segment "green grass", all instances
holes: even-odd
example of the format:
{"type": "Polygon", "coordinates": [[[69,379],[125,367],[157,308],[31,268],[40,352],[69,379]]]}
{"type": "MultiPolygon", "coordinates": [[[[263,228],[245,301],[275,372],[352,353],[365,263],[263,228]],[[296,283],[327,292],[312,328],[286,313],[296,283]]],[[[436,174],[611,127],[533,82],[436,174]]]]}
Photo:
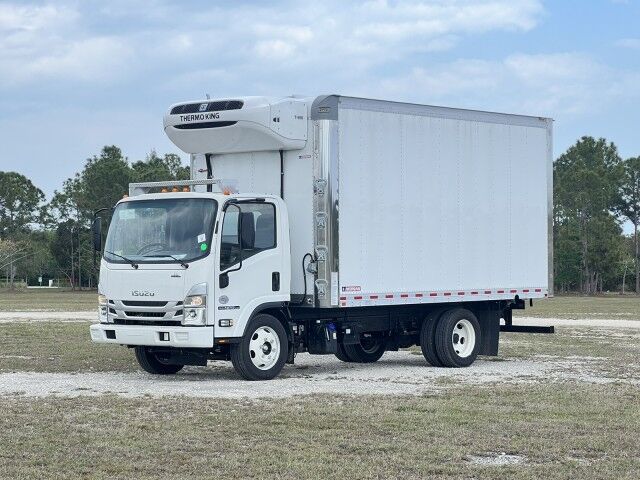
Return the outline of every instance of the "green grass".
{"type": "MultiPolygon", "coordinates": [[[[615,382],[604,385],[559,380],[558,375],[547,381],[515,384],[461,385],[450,382],[439,382],[436,394],[417,397],[351,397],[320,395],[273,400],[233,400],[174,397],[128,399],[114,395],[34,398],[17,395],[0,397],[0,477],[7,478],[345,478],[563,479],[636,478],[640,463],[640,391],[637,383],[615,382]],[[482,466],[469,462],[470,457],[503,453],[524,456],[522,465],[482,466]]],[[[127,372],[139,369],[130,350],[117,346],[94,345],[89,340],[88,323],[19,323],[0,324],[0,372],[17,371],[62,372],[113,371],[127,372]]],[[[556,335],[503,334],[500,358],[542,361],[572,361],[589,356],[589,370],[637,382],[640,354],[639,332],[601,329],[559,328],[556,335]]]]}
{"type": "Polygon", "coordinates": [[[18,322],[0,324],[0,372],[17,371],[62,372],[111,371],[134,371],[138,369],[132,350],[116,345],[100,345],[91,343],[88,322],[71,323],[51,322],[18,322]]]}
{"type": "Polygon", "coordinates": [[[126,399],[114,396],[67,398],[0,397],[0,468],[6,478],[378,478],[587,479],[609,478],[636,479],[640,462],[640,390],[627,386],[548,385],[473,387],[456,388],[440,395],[416,397],[339,397],[317,396],[274,401],[239,401],[180,398],[126,399]],[[525,456],[521,465],[483,466],[469,462],[469,456],[501,452],[525,456]]]}
{"type": "Polygon", "coordinates": [[[514,311],[514,316],[554,317],[570,319],[584,318],[621,319],[633,319],[640,320],[640,296],[626,296],[613,295],[609,296],[594,296],[590,297],[580,296],[559,296],[547,299],[535,300],[532,308],[527,305],[526,310],[514,311]]]}
{"type": "Polygon", "coordinates": [[[95,310],[97,307],[97,293],[94,291],[75,291],[52,289],[53,290],[35,289],[28,289],[11,291],[7,289],[0,289],[0,312],[15,311],[80,311],[95,310]]]}

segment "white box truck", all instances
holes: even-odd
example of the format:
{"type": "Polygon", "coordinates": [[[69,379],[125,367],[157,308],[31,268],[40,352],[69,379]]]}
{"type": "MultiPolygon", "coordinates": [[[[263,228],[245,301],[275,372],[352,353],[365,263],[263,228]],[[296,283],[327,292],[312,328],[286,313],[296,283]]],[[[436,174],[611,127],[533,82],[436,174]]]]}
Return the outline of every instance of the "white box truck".
{"type": "Polygon", "coordinates": [[[94,220],[94,244],[102,252],[99,287],[99,322],[91,326],[92,341],[132,346],[142,369],[155,374],[173,374],[186,365],[205,365],[209,359],[230,360],[241,377],[253,380],[274,378],[297,353],[333,354],[345,362],[375,362],[386,352],[419,344],[427,361],[434,366],[468,367],[478,355],[497,355],[500,331],[545,331],[511,324],[511,311],[552,294],[552,121],[547,118],[504,114],[329,95],[316,97],[251,97],[193,101],[172,105],[164,119],[164,131],[179,148],[191,155],[192,180],[131,184],[129,194],[115,206],[103,249],[100,217],[94,220]]]}

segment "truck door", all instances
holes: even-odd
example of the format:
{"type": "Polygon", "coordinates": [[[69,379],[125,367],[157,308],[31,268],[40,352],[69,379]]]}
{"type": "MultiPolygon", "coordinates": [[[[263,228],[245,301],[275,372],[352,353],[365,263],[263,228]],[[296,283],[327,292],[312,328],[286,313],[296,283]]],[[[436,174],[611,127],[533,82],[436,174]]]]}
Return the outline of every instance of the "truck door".
{"type": "Polygon", "coordinates": [[[241,336],[252,313],[258,308],[265,305],[290,300],[290,274],[288,230],[284,232],[277,227],[283,224],[282,215],[286,216],[286,209],[267,199],[266,201],[243,201],[227,204],[223,213],[221,232],[219,236],[217,293],[215,297],[216,319],[216,337],[228,337],[241,336]]]}

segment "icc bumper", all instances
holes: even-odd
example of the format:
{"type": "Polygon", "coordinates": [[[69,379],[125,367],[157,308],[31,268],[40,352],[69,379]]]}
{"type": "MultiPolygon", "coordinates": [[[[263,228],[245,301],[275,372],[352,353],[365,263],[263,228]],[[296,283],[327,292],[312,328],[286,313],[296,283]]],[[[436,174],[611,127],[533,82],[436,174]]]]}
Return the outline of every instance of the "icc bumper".
{"type": "Polygon", "coordinates": [[[140,345],[149,346],[160,346],[189,348],[212,348],[214,343],[214,327],[158,326],[136,325],[100,324],[90,325],[91,340],[96,343],[105,343],[136,346],[140,345]]]}

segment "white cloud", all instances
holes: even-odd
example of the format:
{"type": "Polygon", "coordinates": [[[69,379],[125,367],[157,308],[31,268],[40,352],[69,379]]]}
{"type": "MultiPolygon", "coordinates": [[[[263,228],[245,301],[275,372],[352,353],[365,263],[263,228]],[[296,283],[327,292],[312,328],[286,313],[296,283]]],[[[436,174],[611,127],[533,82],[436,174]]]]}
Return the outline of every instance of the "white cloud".
{"type": "Polygon", "coordinates": [[[62,6],[57,7],[52,5],[41,6],[25,5],[19,5],[8,3],[2,3],[0,6],[0,32],[7,33],[18,31],[36,31],[52,25],[62,26],[69,23],[77,18],[77,13],[72,9],[62,6]]]}
{"type": "Polygon", "coordinates": [[[632,86],[638,84],[639,75],[632,72],[618,71],[600,63],[588,56],[578,53],[558,53],[554,54],[514,54],[497,61],[491,61],[468,59],[437,65],[430,68],[422,67],[414,69],[406,74],[387,79],[370,93],[375,96],[381,96],[383,92],[400,98],[472,108],[499,110],[546,116],[560,116],[595,112],[614,101],[633,96],[640,96],[640,92],[632,86]],[[464,104],[460,104],[460,98],[464,98],[464,104]]]}
{"type": "Polygon", "coordinates": [[[408,0],[400,2],[381,0],[348,3],[337,0],[318,2],[231,3],[204,5],[197,9],[161,0],[148,0],[132,5],[121,0],[115,0],[98,8],[90,3],[69,1],[45,6],[22,6],[16,3],[0,3],[0,31],[9,32],[0,38],[0,69],[5,73],[0,79],[0,87],[27,85],[48,78],[85,82],[108,82],[119,76],[147,76],[153,72],[189,68],[206,72],[222,65],[243,75],[274,67],[272,61],[278,61],[277,68],[299,73],[301,69],[347,69],[354,75],[364,74],[368,69],[403,60],[414,54],[452,49],[462,37],[490,31],[527,31],[535,26],[544,12],[540,0],[408,0]]]}
{"type": "Polygon", "coordinates": [[[70,79],[82,81],[103,82],[111,80],[122,72],[118,72],[132,56],[130,48],[122,38],[106,36],[86,36],[81,34],[80,27],[81,16],[78,11],[66,6],[29,6],[10,4],[0,4],[0,70],[3,74],[0,78],[0,86],[16,86],[41,82],[50,79],[70,79]]]}
{"type": "Polygon", "coordinates": [[[256,53],[261,57],[268,59],[283,59],[292,55],[296,50],[294,44],[281,40],[265,40],[263,41],[258,41],[255,46],[256,53]]]}
{"type": "Polygon", "coordinates": [[[401,2],[391,4],[386,0],[369,1],[359,9],[364,16],[372,19],[355,29],[356,36],[377,37],[394,40],[427,36],[443,35],[455,32],[467,33],[474,32],[485,32],[491,30],[528,30],[534,27],[543,9],[539,1],[531,0],[506,2],[500,0],[475,2],[467,1],[446,1],[424,2],[417,1],[401,2]]]}

